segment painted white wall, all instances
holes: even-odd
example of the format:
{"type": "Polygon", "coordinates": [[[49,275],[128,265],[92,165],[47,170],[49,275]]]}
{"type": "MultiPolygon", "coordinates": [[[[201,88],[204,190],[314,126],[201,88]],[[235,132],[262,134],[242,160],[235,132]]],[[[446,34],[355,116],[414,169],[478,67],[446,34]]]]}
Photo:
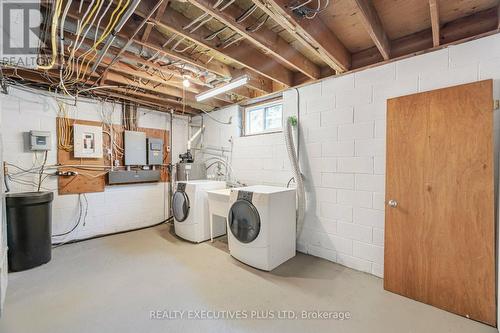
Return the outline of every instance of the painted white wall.
{"type": "MultiPolygon", "coordinates": [[[[494,98],[500,99],[500,34],[477,40],[377,67],[314,83],[300,88],[300,156],[302,169],[305,176],[308,202],[304,228],[298,240],[298,250],[342,264],[346,266],[382,277],[383,272],[384,217],[386,99],[485,79],[494,79],[494,98]]],[[[282,133],[234,137],[233,167],[239,180],[249,184],[267,184],[284,186],[292,176],[282,133]]],[[[234,129],[206,121],[206,144],[220,144],[227,141],[229,134],[234,135],[234,129]]],[[[284,92],[284,107],[285,117],[297,113],[297,92],[292,89],[284,92]]],[[[225,119],[229,115],[238,116],[239,110],[233,107],[212,113],[214,117],[225,119]]],[[[495,133],[500,131],[498,111],[495,111],[495,133]]]]}
{"type": "MultiPolygon", "coordinates": [[[[107,186],[104,192],[86,194],[88,201],[88,210],[85,225],[81,224],[71,235],[54,238],[54,242],[66,241],[147,226],[164,221],[168,216],[168,183],[107,186]]],[[[35,93],[22,91],[17,89],[10,89],[9,95],[1,95],[0,100],[2,104],[2,120],[1,128],[3,139],[3,152],[4,160],[24,168],[29,168],[35,163],[39,164],[42,159],[42,153],[38,153],[38,162],[33,153],[24,151],[23,133],[32,130],[50,131],[52,135],[52,146],[48,156],[47,165],[57,163],[56,120],[58,107],[54,98],[35,93]]],[[[79,215],[78,195],[57,195],[57,177],[50,177],[43,183],[45,188],[54,191],[52,226],[53,235],[70,230],[75,224],[79,215]]],[[[71,118],[97,121],[101,121],[101,110],[113,111],[113,105],[108,103],[103,104],[90,100],[81,99],[77,106],[68,108],[71,118]]],[[[139,108],[139,127],[157,128],[170,130],[170,115],[139,108]]],[[[174,117],[173,126],[173,143],[172,148],[174,162],[181,151],[185,151],[187,139],[187,118],[174,117]]],[[[32,186],[10,183],[11,192],[33,191],[32,186]]],[[[113,113],[113,123],[121,124],[121,106],[116,104],[113,113]]],[[[11,173],[17,171],[12,167],[8,167],[11,173]]]]}

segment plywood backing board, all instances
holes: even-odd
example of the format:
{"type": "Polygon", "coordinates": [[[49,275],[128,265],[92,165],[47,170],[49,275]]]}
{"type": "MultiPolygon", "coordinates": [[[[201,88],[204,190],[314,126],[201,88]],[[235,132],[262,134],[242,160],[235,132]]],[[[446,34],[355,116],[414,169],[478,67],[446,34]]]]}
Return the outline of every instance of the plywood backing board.
{"type": "MultiPolygon", "coordinates": [[[[79,174],[76,176],[62,176],[58,177],[58,190],[59,194],[74,194],[96,192],[103,192],[106,184],[105,169],[94,170],[81,168],[69,167],[61,167],[58,171],[73,171],[79,174]]],[[[99,158],[75,158],[73,152],[74,151],[68,151],[58,148],[58,164],[63,165],[84,165],[95,166],[110,165],[110,161],[107,157],[99,158]]],[[[93,126],[102,126],[102,123],[93,121],[79,120],[72,119],[69,121],[73,124],[77,124],[93,126]]],[[[103,146],[109,146],[110,140],[109,136],[103,135],[103,146]]],[[[62,117],[55,120],[58,122],[62,121],[62,117]]]]}
{"type": "MultiPolygon", "coordinates": [[[[105,150],[103,158],[75,158],[73,152],[69,152],[65,150],[58,148],[58,163],[61,165],[68,165],[68,167],[61,166],[58,171],[74,171],[79,174],[76,176],[60,176],[58,180],[58,189],[60,195],[67,194],[75,194],[97,192],[103,192],[107,183],[106,168],[94,170],[91,166],[110,166],[111,162],[105,150]],[[71,167],[71,165],[78,166],[80,167],[71,167]],[[89,168],[84,168],[87,164],[89,168]]],[[[164,154],[163,158],[164,164],[169,164],[171,159],[169,145],[169,132],[161,129],[137,128],[138,131],[145,132],[147,137],[163,139],[164,145],[164,154]]],[[[113,132],[116,133],[115,137],[116,143],[123,148],[123,136],[124,128],[120,125],[113,125],[113,132]]],[[[103,126],[103,123],[94,121],[80,120],[70,119],[70,123],[94,126],[103,126]]],[[[161,166],[160,182],[169,182],[169,174],[166,167],[161,166]]],[[[103,133],[103,143],[104,147],[110,147],[110,135],[103,133]]],[[[124,160],[122,156],[119,160],[120,167],[124,165],[124,160]]],[[[61,118],[57,118],[57,122],[61,122],[61,118]]]]}

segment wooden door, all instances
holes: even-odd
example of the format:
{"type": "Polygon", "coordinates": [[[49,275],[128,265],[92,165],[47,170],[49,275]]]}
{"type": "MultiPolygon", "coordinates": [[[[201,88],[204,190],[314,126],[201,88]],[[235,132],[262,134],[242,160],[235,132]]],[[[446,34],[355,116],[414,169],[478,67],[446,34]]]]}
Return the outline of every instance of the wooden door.
{"type": "Polygon", "coordinates": [[[492,81],[488,80],[388,100],[387,121],[387,154],[384,289],[487,324],[496,326],[495,283],[494,186],[493,144],[493,111],[492,81]]]}

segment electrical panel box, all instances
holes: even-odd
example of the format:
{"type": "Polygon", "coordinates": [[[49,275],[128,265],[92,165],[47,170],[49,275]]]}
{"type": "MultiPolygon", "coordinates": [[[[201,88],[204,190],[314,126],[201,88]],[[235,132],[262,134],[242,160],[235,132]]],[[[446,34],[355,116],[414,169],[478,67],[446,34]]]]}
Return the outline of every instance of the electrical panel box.
{"type": "Polygon", "coordinates": [[[76,124],[73,125],[74,141],[74,157],[79,158],[103,158],[103,137],[102,127],[98,126],[92,126],[86,125],[76,124]]]}
{"type": "Polygon", "coordinates": [[[32,151],[46,151],[50,150],[51,142],[51,133],[47,131],[35,131],[33,130],[29,132],[29,149],[32,151]]]}
{"type": "Polygon", "coordinates": [[[146,142],[146,133],[142,132],[134,131],[124,131],[124,145],[125,165],[129,166],[132,165],[147,165],[146,142]]]}
{"type": "Polygon", "coordinates": [[[163,163],[163,141],[162,139],[154,138],[147,138],[147,159],[148,165],[162,165],[163,163]]]}

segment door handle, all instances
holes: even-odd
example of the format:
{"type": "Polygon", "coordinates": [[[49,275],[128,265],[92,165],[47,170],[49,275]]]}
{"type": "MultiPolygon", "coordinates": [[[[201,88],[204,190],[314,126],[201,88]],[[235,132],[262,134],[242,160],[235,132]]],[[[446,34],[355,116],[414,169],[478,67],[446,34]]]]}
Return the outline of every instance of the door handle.
{"type": "Polygon", "coordinates": [[[392,208],[396,208],[398,206],[398,202],[395,200],[394,199],[390,199],[388,202],[388,206],[392,208]]]}

